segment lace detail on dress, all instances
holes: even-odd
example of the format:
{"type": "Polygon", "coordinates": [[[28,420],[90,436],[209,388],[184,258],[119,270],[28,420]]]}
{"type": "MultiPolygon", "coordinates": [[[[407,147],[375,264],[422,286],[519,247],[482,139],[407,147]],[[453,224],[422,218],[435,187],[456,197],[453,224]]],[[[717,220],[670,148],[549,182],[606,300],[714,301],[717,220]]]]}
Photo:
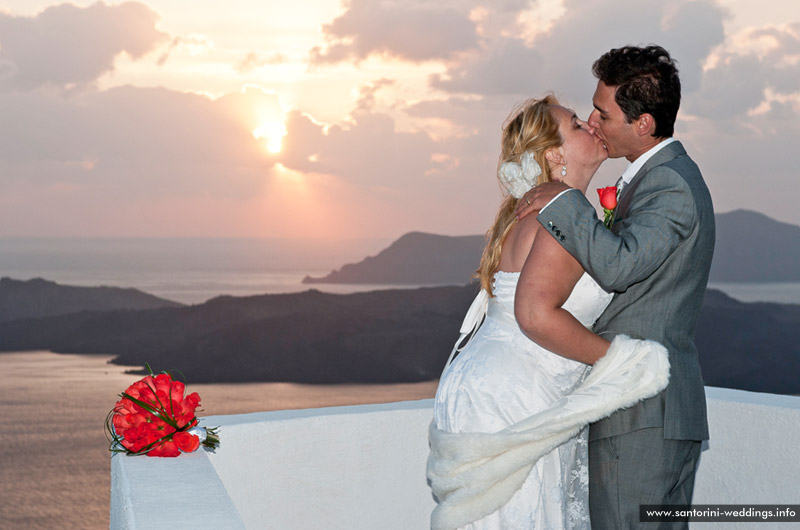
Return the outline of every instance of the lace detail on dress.
{"type": "MultiPolygon", "coordinates": [[[[451,432],[497,432],[542,410],[577,387],[588,373],[588,366],[545,350],[530,340],[521,332],[514,318],[514,299],[519,273],[497,272],[494,277],[494,298],[490,298],[486,319],[479,330],[446,370],[441,379],[434,403],[434,420],[438,428],[451,432]]],[[[523,485],[506,505],[488,516],[465,527],[469,530],[514,530],[519,529],[590,530],[588,506],[588,429],[580,433],[540,459],[523,485]]],[[[611,295],[603,291],[590,276],[584,274],[563,306],[585,326],[591,326],[610,301],[611,295]]]]}
{"type": "Polygon", "coordinates": [[[575,449],[574,454],[574,463],[570,464],[568,459],[562,459],[562,474],[567,478],[566,491],[566,528],[573,529],[590,528],[589,509],[588,503],[589,487],[588,454],[588,427],[583,429],[574,440],[575,449]]]}

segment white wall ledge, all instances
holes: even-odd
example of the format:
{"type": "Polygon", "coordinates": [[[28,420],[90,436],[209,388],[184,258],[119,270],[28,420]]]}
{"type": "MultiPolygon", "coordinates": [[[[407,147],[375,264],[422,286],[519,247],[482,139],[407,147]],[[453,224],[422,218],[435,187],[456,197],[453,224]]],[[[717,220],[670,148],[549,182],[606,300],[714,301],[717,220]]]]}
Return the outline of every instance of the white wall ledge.
{"type": "Polygon", "coordinates": [[[247,528],[242,521],[224,485],[220,480],[206,453],[201,450],[195,453],[182,455],[178,458],[129,457],[122,454],[114,454],[111,459],[111,501],[110,528],[123,530],[168,529],[210,529],[243,530],[247,528]]]}
{"type": "MultiPolygon", "coordinates": [[[[111,528],[129,530],[186,528],[253,529],[361,529],[404,530],[428,528],[434,502],[425,478],[425,465],[428,453],[427,431],[432,415],[432,399],[388,404],[282,411],[203,418],[201,424],[220,427],[221,444],[215,453],[200,451],[174,459],[116,456],[112,458],[111,528]]],[[[800,437],[800,398],[707,387],[711,441],[704,446],[698,469],[694,500],[695,504],[798,504],[800,457],[795,447],[800,437]]],[[[692,528],[751,529],[752,523],[695,523],[692,528]]]]}

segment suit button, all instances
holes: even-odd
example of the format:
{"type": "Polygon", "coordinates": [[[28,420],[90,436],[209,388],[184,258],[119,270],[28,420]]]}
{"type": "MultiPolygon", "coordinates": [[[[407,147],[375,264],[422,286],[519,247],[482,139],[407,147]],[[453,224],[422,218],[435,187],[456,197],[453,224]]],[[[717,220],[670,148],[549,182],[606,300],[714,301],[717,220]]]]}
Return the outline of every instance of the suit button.
{"type": "Polygon", "coordinates": [[[555,230],[556,235],[559,236],[561,235],[561,231],[559,230],[555,230]]]}
{"type": "Polygon", "coordinates": [[[560,238],[561,241],[564,241],[565,240],[565,236],[563,235],[561,235],[560,238]]]}
{"type": "Polygon", "coordinates": [[[553,226],[553,222],[552,221],[548,221],[548,226],[551,227],[553,226]]]}

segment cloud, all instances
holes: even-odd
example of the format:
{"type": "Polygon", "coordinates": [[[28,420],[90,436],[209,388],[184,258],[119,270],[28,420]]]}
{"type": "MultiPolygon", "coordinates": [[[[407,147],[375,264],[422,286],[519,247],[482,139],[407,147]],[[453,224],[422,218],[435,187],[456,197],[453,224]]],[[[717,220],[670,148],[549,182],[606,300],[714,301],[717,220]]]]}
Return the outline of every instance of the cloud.
{"type": "Polygon", "coordinates": [[[707,118],[712,118],[726,123],[733,118],[744,116],[751,109],[758,107],[763,100],[766,82],[762,77],[765,73],[766,67],[757,57],[735,55],[725,59],[723,63],[705,73],[702,82],[701,91],[685,99],[682,107],[682,111],[707,118]]]}
{"type": "MultiPolygon", "coordinates": [[[[442,197],[459,196],[461,186],[472,188],[457,164],[461,161],[452,145],[435,142],[427,133],[400,131],[393,118],[374,109],[377,92],[393,85],[388,79],[363,87],[348,122],[327,126],[296,109],[287,115],[287,133],[281,153],[270,155],[251,133],[260,119],[281,119],[282,111],[276,94],[254,87],[216,99],[159,88],[120,87],[102,91],[88,90],[66,96],[54,91],[16,91],[0,95],[0,223],[6,233],[38,235],[260,235],[287,236],[400,235],[413,214],[415,229],[454,231],[447,228],[467,204],[475,216],[489,219],[495,206],[482,197],[443,201],[442,197]],[[433,155],[447,152],[446,159],[433,155]]],[[[492,161],[484,185],[488,192],[495,193],[492,161]]]]}
{"type": "Polygon", "coordinates": [[[316,65],[346,61],[361,61],[374,54],[383,55],[414,62],[448,59],[462,52],[476,48],[478,42],[475,25],[469,18],[468,13],[445,5],[421,1],[415,2],[405,2],[386,0],[350,0],[345,13],[322,27],[328,44],[324,47],[316,47],[311,50],[311,63],[316,65]]]}
{"type": "MultiPolygon", "coordinates": [[[[761,28],[749,30],[737,38],[735,44],[719,53],[715,64],[704,72],[700,91],[689,98],[684,107],[690,114],[716,120],[720,127],[729,128],[733,122],[738,122],[742,127],[751,128],[762,120],[754,119],[761,115],[783,96],[800,95],[800,23],[794,23],[782,28],[761,28]]],[[[796,117],[800,117],[800,109],[786,106],[785,110],[796,117]]]]}
{"type": "Polygon", "coordinates": [[[277,159],[288,168],[306,173],[322,173],[336,176],[348,182],[374,189],[402,189],[419,182],[431,167],[431,153],[437,151],[433,141],[425,132],[404,132],[398,131],[392,118],[386,115],[363,110],[353,112],[351,124],[326,126],[314,122],[312,118],[299,111],[294,111],[289,114],[286,125],[288,133],[284,143],[284,147],[277,159]]]}
{"type": "Polygon", "coordinates": [[[767,51],[767,55],[782,58],[789,56],[796,59],[800,52],[800,22],[795,22],[780,28],[773,27],[754,30],[749,34],[752,39],[756,39],[764,37],[772,39],[776,44],[767,51]]]}
{"type": "Polygon", "coordinates": [[[263,66],[270,65],[275,65],[284,63],[288,60],[287,56],[281,53],[277,52],[268,57],[263,58],[254,52],[250,52],[240,61],[234,66],[235,70],[242,74],[248,74],[263,66]]]}
{"type": "MultiPolygon", "coordinates": [[[[705,0],[701,1],[677,2],[673,12],[667,11],[661,22],[663,45],[678,62],[683,94],[693,92],[699,89],[705,63],[710,53],[725,40],[723,23],[730,16],[727,10],[720,7],[716,2],[705,0]]],[[[661,40],[654,41],[660,44],[661,40]]]]}
{"type": "MultiPolygon", "coordinates": [[[[531,2],[516,0],[483,5],[474,0],[451,0],[438,4],[355,0],[325,28],[328,46],[315,49],[316,66],[343,61],[356,63],[378,55],[427,65],[380,65],[352,75],[337,69],[337,90],[359,94],[337,110],[328,107],[330,76],[320,69],[291,85],[295,108],[286,112],[276,92],[281,84],[254,86],[215,99],[166,89],[125,86],[106,90],[63,91],[50,88],[92,84],[98,76],[113,70],[118,53],[139,57],[156,49],[164,60],[175,46],[195,46],[202,54],[212,46],[211,37],[169,38],[156,29],[157,16],[140,4],[51,8],[64,26],[69,14],[106,23],[133,5],[147,31],[141,36],[116,37],[82,26],[98,43],[95,48],[61,37],[64,55],[47,56],[50,44],[41,34],[47,11],[33,18],[0,16],[0,138],[0,225],[7,234],[24,233],[16,224],[38,234],[227,235],[334,235],[391,237],[413,229],[453,233],[480,233],[490,225],[501,197],[495,177],[502,125],[515,105],[551,90],[585,116],[595,84],[590,65],[603,51],[623,45],[654,42],[664,45],[678,59],[685,92],[677,133],[703,170],[720,211],[741,207],[766,210],[769,203],[779,205],[772,215],[796,222],[796,152],[800,106],[800,23],[746,29],[734,35],[723,34],[726,11],[710,0],[646,3],[630,0],[565,0],[563,14],[533,31],[521,31],[531,2]],[[272,155],[252,133],[259,126],[284,121],[287,128],[281,151],[272,155]],[[755,178],[769,183],[743,195],[741,184],[755,178]],[[309,108],[324,109],[326,124],[315,118],[309,108]],[[62,75],[58,61],[73,61],[62,75]]],[[[267,49],[244,53],[244,48],[217,51],[215,66],[236,57],[240,73],[254,73],[265,64],[284,59],[267,49]]],[[[612,184],[622,167],[604,163],[597,185],[612,184]]]]}
{"type": "Polygon", "coordinates": [[[233,116],[248,130],[252,131],[265,122],[283,121],[284,113],[278,94],[259,85],[247,84],[241,91],[224,95],[214,101],[214,108],[228,116],[233,116]]]}
{"type": "Polygon", "coordinates": [[[362,87],[359,92],[359,97],[356,103],[356,110],[365,111],[369,111],[375,107],[377,99],[376,98],[378,92],[383,88],[393,86],[396,82],[391,79],[383,78],[362,87]]]}
{"type": "Polygon", "coordinates": [[[374,109],[376,95],[393,84],[385,80],[363,87],[348,122],[328,126],[295,109],[287,115],[287,133],[281,153],[270,155],[251,133],[261,114],[275,120],[281,111],[277,95],[254,87],[216,99],[159,88],[120,87],[103,91],[86,91],[65,95],[52,91],[0,93],[0,222],[4,233],[20,235],[250,235],[335,237],[352,236],[391,237],[412,229],[471,234],[489,222],[497,204],[486,196],[500,198],[494,178],[495,156],[486,157],[488,142],[474,137],[436,141],[424,132],[402,131],[391,117],[374,109]],[[465,209],[471,212],[467,223],[462,220],[465,209]]]}
{"type": "Polygon", "coordinates": [[[274,95],[250,91],[217,99],[160,88],[140,88],[127,86],[101,91],[86,90],[65,96],[54,91],[18,91],[0,94],[0,222],[3,234],[30,235],[91,235],[216,236],[280,234],[283,195],[264,198],[265,191],[275,179],[273,163],[263,145],[252,136],[252,124],[241,118],[241,109],[257,104],[269,109],[274,103],[274,95]],[[271,218],[264,210],[267,199],[275,203],[271,218]]]}
{"type": "Polygon", "coordinates": [[[158,15],[142,3],[132,2],[111,6],[99,2],[85,8],[65,4],[47,8],[35,17],[19,17],[0,13],[0,60],[3,65],[0,69],[0,89],[29,89],[44,85],[60,87],[83,86],[93,83],[100,76],[113,70],[115,57],[124,52],[136,60],[169,38],[166,34],[157,29],[158,15]]]}
{"type": "Polygon", "coordinates": [[[761,211],[774,218],[800,225],[800,218],[797,214],[797,146],[800,135],[800,124],[797,117],[797,107],[787,103],[773,102],[766,113],[750,117],[744,126],[721,126],[714,120],[693,121],[682,135],[687,149],[700,167],[711,191],[716,211],[723,212],[739,208],[761,211]]]}
{"type": "Polygon", "coordinates": [[[485,54],[472,56],[460,63],[451,65],[444,75],[434,75],[431,79],[432,86],[448,92],[484,95],[495,94],[538,95],[548,90],[553,90],[571,100],[581,99],[588,101],[596,81],[591,76],[591,64],[605,51],[622,45],[657,43],[667,48],[680,63],[683,83],[690,91],[697,88],[705,59],[713,48],[722,42],[724,37],[722,22],[727,13],[710,0],[698,0],[693,2],[643,3],[636,0],[614,0],[591,3],[575,0],[566,0],[565,14],[554,22],[548,31],[539,32],[530,42],[522,37],[495,36],[487,46],[485,54]]]}
{"type": "Polygon", "coordinates": [[[214,48],[214,43],[207,36],[195,34],[186,36],[177,36],[173,38],[170,44],[161,54],[157,62],[158,66],[163,66],[169,58],[173,51],[177,49],[183,49],[187,50],[189,55],[198,55],[203,54],[214,48]]]}
{"type": "Polygon", "coordinates": [[[65,97],[40,91],[11,93],[0,97],[0,114],[4,117],[0,130],[0,182],[26,181],[44,186],[61,186],[83,190],[87,197],[103,198],[122,197],[185,197],[209,194],[232,197],[248,197],[257,186],[258,176],[264,173],[265,158],[250,131],[227,110],[227,106],[202,96],[155,88],[120,87],[100,92],[90,91],[65,97]]]}
{"type": "Polygon", "coordinates": [[[512,94],[530,94],[538,87],[544,88],[546,81],[541,75],[544,69],[544,57],[536,49],[528,47],[520,39],[498,39],[487,52],[466,63],[459,64],[448,69],[447,74],[433,74],[430,78],[430,85],[434,88],[453,93],[473,93],[483,95],[512,94]]]}
{"type": "MultiPolygon", "coordinates": [[[[459,164],[442,169],[444,174],[476,186],[491,178],[502,122],[514,105],[529,97],[536,97],[551,89],[565,102],[587,114],[596,80],[591,76],[591,64],[603,51],[628,44],[658,43],[666,47],[679,62],[684,98],[678,126],[679,136],[701,164],[714,193],[719,211],[742,207],[758,209],[779,201],[784,220],[794,215],[791,190],[797,189],[791,144],[797,143],[800,105],[800,25],[794,22],[777,27],[750,29],[737,36],[725,35],[723,23],[731,15],[715,2],[706,0],[654,4],[620,0],[592,4],[567,0],[564,14],[548,29],[527,40],[504,32],[482,33],[482,52],[463,55],[449,62],[445,73],[429,76],[429,85],[440,92],[435,99],[419,101],[405,107],[404,112],[426,124],[446,123],[452,136],[436,142],[435,149],[459,164]],[[751,195],[752,203],[733,182],[745,182],[761,173],[770,183],[751,195]],[[708,62],[718,56],[716,64],[708,62]]],[[[621,172],[618,162],[609,162],[602,167],[597,182],[605,182],[616,168],[621,172]]]]}

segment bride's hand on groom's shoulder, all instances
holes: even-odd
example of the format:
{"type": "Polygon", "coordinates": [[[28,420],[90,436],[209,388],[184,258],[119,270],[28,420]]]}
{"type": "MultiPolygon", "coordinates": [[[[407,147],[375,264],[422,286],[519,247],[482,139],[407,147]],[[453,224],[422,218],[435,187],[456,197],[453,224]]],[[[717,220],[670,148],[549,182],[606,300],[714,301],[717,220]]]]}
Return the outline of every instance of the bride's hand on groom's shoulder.
{"type": "Polygon", "coordinates": [[[531,213],[542,209],[559,194],[570,188],[564,182],[546,182],[536,186],[527,192],[520,198],[515,211],[517,218],[521,219],[531,213]]]}

